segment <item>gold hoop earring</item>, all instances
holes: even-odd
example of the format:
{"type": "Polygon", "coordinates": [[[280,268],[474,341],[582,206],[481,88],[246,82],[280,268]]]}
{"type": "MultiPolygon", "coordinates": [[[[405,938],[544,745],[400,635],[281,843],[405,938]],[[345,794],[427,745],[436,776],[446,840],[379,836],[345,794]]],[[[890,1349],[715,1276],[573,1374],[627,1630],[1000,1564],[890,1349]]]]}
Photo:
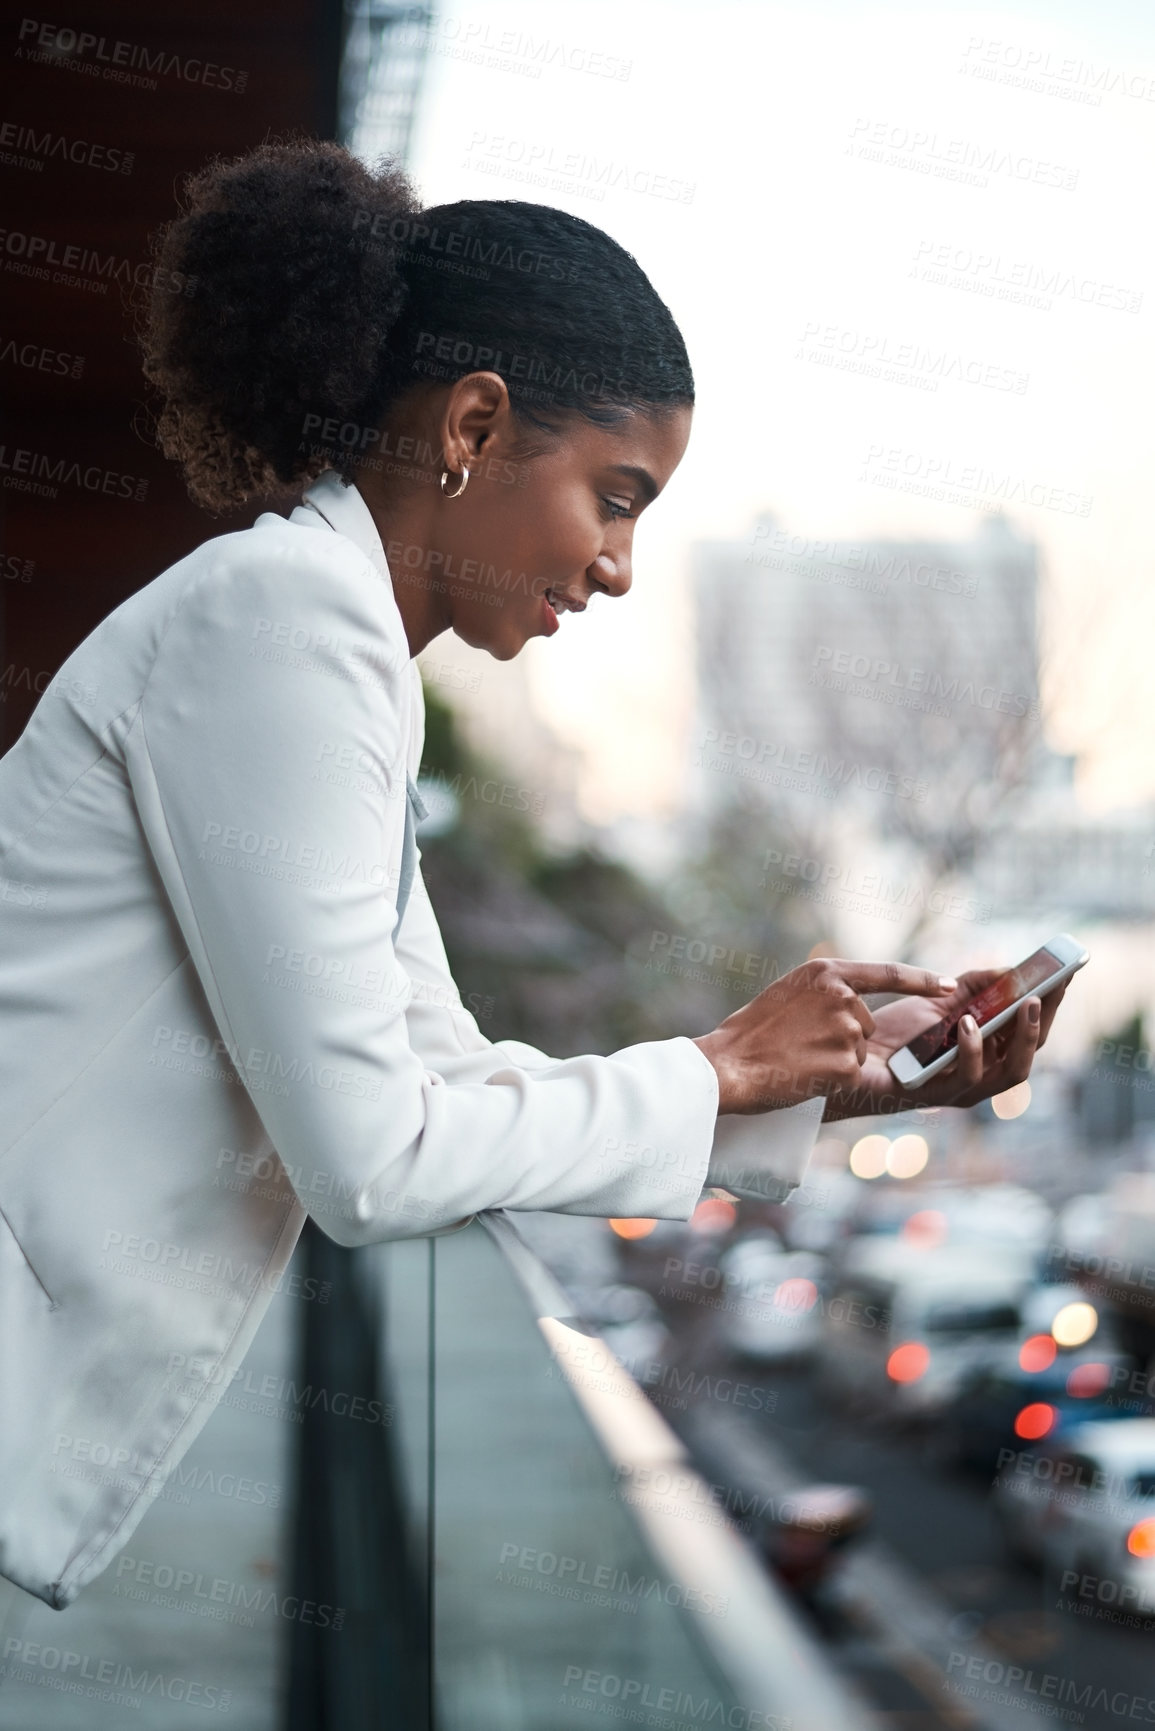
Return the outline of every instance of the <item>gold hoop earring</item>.
{"type": "Polygon", "coordinates": [[[454,492],[449,492],[446,484],[450,477],[450,473],[447,469],[443,469],[440,479],[441,489],[448,499],[456,499],[462,495],[468,482],[470,470],[464,465],[460,484],[454,492]]]}

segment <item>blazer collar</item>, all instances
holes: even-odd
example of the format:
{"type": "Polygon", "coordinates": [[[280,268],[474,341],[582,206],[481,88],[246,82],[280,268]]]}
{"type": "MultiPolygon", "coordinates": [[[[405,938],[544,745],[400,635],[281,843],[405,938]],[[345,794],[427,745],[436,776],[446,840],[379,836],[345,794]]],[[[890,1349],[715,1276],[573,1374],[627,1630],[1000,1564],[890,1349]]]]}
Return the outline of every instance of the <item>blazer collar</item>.
{"type": "Polygon", "coordinates": [[[318,512],[332,528],[353,542],[364,552],[391,587],[391,579],[382,543],[372,515],[355,484],[346,484],[336,471],[329,469],[309,485],[302,495],[302,506],[318,512]]]}

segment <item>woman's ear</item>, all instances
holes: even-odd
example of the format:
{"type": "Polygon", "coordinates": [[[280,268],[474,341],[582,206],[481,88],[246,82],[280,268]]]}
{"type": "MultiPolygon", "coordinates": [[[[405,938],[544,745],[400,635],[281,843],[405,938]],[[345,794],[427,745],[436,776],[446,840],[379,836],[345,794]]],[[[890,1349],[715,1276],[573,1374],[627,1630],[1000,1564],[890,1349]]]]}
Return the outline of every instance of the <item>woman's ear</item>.
{"type": "Polygon", "coordinates": [[[484,446],[509,440],[512,435],[512,409],[505,380],[496,372],[474,372],[459,378],[450,388],[439,426],[441,445],[447,467],[454,471],[476,466],[484,446]]]}

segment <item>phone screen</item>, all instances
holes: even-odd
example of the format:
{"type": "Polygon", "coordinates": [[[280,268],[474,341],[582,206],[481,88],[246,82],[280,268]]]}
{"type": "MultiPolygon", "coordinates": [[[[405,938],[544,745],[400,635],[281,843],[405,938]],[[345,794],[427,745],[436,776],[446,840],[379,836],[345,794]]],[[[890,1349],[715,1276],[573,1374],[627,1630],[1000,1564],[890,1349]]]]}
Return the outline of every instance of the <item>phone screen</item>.
{"type": "Polygon", "coordinates": [[[968,1002],[908,1042],[908,1049],[922,1068],[957,1046],[959,1022],[964,1014],[973,1014],[980,1028],[1023,996],[1028,995],[1062,969],[1064,963],[1044,946],[1013,969],[1002,975],[968,1002]]]}

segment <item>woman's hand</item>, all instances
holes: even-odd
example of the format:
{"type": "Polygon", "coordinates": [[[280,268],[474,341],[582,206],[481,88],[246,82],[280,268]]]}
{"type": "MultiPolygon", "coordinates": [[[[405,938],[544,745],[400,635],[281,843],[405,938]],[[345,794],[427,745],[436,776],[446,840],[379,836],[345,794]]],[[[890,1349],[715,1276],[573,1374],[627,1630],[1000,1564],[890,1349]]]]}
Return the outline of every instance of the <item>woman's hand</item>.
{"type": "MultiPolygon", "coordinates": [[[[713,1032],[695,1039],[719,1075],[719,1113],[759,1113],[819,1096],[846,1098],[865,1085],[880,1099],[890,1096],[883,1076],[897,1089],[885,1066],[886,1055],[958,1003],[961,984],[923,969],[901,964],[822,959],[803,963],[726,1018],[713,1032]],[[915,996],[890,1008],[917,1007],[924,1019],[908,1025],[899,1017],[884,1026],[879,1045],[876,1020],[858,994],[862,992],[901,992],[915,996]]],[[[860,1112],[894,1109],[870,1104],[858,1107],[860,1112]]],[[[968,1087],[976,1084],[968,1069],[968,1087]]]]}
{"type": "Polygon", "coordinates": [[[875,1011],[858,1080],[849,1087],[834,1087],[828,1094],[823,1121],[943,1105],[967,1107],[1007,1090],[1028,1078],[1035,1054],[1046,1038],[1066,988],[1065,984],[1042,999],[1030,996],[1007,1024],[983,1041],[972,1017],[963,1016],[959,1026],[958,1059],[916,1091],[901,1087],[886,1064],[890,1056],[944,1015],[951,1015],[1002,975],[1006,969],[971,970],[960,977],[956,990],[933,1004],[924,997],[905,997],[875,1011]]]}

